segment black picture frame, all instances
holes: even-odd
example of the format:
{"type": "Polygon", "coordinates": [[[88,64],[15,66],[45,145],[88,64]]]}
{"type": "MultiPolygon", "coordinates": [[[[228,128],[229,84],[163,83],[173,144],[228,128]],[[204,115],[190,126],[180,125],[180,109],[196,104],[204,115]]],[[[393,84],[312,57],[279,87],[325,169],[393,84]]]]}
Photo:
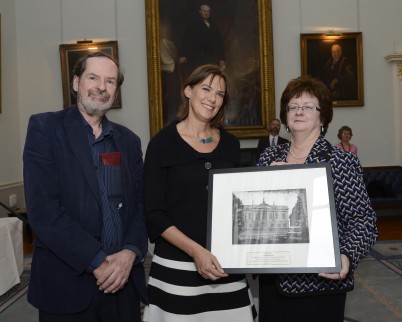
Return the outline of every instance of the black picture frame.
{"type": "Polygon", "coordinates": [[[240,168],[210,170],[208,190],[209,190],[207,248],[217,257],[225,272],[230,273],[338,273],[341,267],[338,234],[330,166],[327,162],[318,164],[288,165],[281,166],[240,168]]]}
{"type": "MultiPolygon", "coordinates": [[[[117,41],[94,42],[88,41],[71,44],[61,44],[59,47],[61,66],[62,81],[63,97],[63,107],[66,108],[76,104],[76,98],[72,91],[73,71],[75,64],[79,58],[92,52],[99,51],[103,52],[118,60],[118,45],[117,41]]],[[[113,109],[117,109],[122,107],[121,92],[121,88],[112,106],[113,109]]]]}

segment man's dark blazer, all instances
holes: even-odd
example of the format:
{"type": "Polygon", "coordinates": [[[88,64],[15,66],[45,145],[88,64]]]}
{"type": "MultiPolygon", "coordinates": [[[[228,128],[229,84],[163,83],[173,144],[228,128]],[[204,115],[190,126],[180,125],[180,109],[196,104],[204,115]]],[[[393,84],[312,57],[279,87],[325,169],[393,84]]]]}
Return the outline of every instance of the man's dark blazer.
{"type": "MultiPolygon", "coordinates": [[[[30,118],[23,156],[24,164],[24,184],[28,218],[36,237],[34,244],[35,250],[32,263],[28,300],[35,307],[50,313],[59,314],[68,314],[81,311],[88,307],[93,295],[97,288],[93,274],[85,272],[88,266],[102,246],[101,241],[103,221],[102,216],[102,203],[97,176],[82,117],[77,107],[64,110],[34,115],[30,118]]],[[[121,161],[123,192],[123,206],[120,211],[124,233],[124,244],[135,245],[145,257],[147,251],[147,236],[143,210],[142,189],[143,165],[140,139],[132,132],[123,126],[110,122],[113,130],[113,138],[116,148],[121,154],[121,161]]],[[[143,265],[136,260],[131,273],[131,277],[142,300],[146,303],[146,289],[143,265]]]]}
{"type": "MultiPolygon", "coordinates": [[[[256,153],[257,162],[261,154],[266,148],[271,146],[271,142],[269,142],[269,136],[262,138],[259,140],[256,152],[256,153]]],[[[278,136],[278,145],[280,144],[284,144],[289,142],[288,140],[282,137],[278,136]]]]}

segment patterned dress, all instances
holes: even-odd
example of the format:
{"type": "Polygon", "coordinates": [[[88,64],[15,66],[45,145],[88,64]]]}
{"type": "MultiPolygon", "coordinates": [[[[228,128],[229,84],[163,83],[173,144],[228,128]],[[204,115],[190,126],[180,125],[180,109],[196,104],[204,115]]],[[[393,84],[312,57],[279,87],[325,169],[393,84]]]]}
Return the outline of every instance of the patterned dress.
{"type": "MultiPolygon", "coordinates": [[[[329,162],[331,167],[339,238],[340,252],[348,257],[350,261],[350,271],[344,280],[331,280],[320,277],[316,274],[281,274],[277,280],[277,287],[280,293],[286,296],[298,296],[318,294],[340,293],[350,291],[354,288],[354,282],[353,271],[357,268],[358,264],[368,253],[377,240],[378,232],[376,225],[376,215],[371,205],[363,179],[363,172],[360,162],[355,154],[346,152],[331,145],[324,137],[320,135],[306,159],[306,163],[316,163],[329,162]]],[[[290,143],[266,149],[259,159],[257,166],[269,166],[273,161],[286,162],[286,158],[290,148],[290,143]]]]}
{"type": "Polygon", "coordinates": [[[207,230],[208,178],[210,169],[234,167],[239,163],[240,155],[239,141],[224,130],[220,130],[221,140],[212,153],[198,153],[179,136],[175,123],[160,131],[150,142],[146,154],[144,173],[145,212],[150,241],[155,243],[155,247],[148,284],[149,305],[145,308],[144,321],[155,322],[167,322],[230,321],[253,322],[253,308],[247,282],[244,275],[231,275],[216,281],[206,280],[197,272],[192,258],[159,236],[172,224],[189,237],[205,247],[207,230]]]}

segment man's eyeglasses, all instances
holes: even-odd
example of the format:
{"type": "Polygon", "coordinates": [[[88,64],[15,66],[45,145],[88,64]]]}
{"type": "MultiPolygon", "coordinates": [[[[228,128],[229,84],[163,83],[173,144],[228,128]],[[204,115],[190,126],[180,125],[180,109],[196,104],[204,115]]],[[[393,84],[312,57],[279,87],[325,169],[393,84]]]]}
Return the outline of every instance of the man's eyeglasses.
{"type": "Polygon", "coordinates": [[[287,108],[287,112],[289,112],[294,113],[300,109],[303,111],[309,112],[313,112],[314,110],[321,111],[321,108],[317,106],[311,105],[305,105],[301,106],[295,105],[288,105],[287,108]]]}

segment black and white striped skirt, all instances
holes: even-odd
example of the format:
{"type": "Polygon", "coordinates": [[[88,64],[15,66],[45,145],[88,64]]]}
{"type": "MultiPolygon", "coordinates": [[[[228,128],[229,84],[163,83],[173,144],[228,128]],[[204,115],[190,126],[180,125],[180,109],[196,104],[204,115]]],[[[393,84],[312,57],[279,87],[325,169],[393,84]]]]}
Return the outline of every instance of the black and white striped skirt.
{"type": "Polygon", "coordinates": [[[145,307],[144,317],[143,321],[152,322],[211,322],[216,321],[223,322],[227,321],[234,322],[238,321],[245,322],[251,322],[254,320],[255,310],[252,301],[252,297],[246,279],[244,275],[234,275],[214,281],[204,279],[196,270],[194,262],[188,262],[166,259],[154,254],[148,284],[149,305],[145,307]]]}

